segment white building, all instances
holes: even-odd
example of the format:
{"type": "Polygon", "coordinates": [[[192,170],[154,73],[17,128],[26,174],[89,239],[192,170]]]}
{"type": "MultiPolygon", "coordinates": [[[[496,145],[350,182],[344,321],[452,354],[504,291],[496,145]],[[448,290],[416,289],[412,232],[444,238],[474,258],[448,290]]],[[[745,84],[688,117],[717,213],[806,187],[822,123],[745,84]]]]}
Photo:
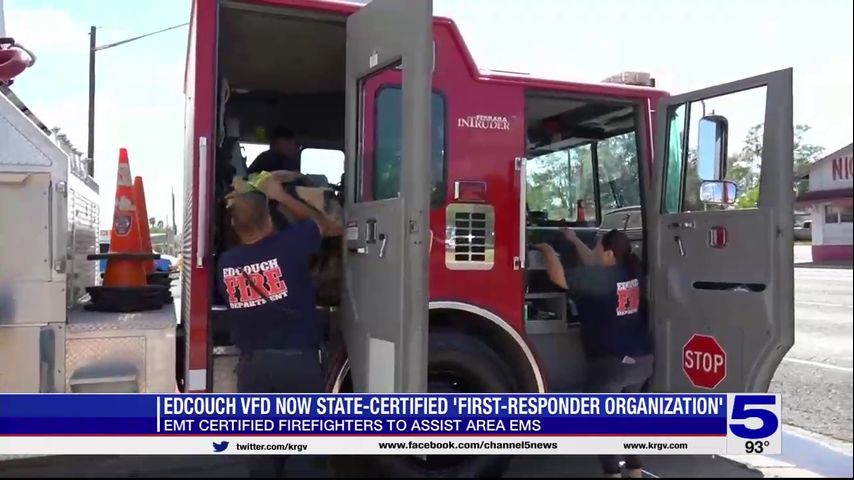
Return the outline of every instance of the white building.
{"type": "Polygon", "coordinates": [[[854,215],[852,208],[852,198],[854,194],[854,169],[852,163],[852,151],[854,151],[854,143],[849,145],[827,156],[811,165],[808,176],[809,180],[809,190],[797,198],[797,207],[809,207],[812,219],[812,253],[814,262],[841,261],[851,261],[854,241],[852,230],[854,215]]]}

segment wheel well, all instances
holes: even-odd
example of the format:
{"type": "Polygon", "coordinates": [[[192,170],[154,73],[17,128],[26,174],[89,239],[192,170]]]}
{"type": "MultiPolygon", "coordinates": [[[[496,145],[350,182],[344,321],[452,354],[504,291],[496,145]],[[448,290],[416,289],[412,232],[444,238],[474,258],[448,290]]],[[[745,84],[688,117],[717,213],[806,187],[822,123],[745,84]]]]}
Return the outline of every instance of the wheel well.
{"type": "Polygon", "coordinates": [[[537,369],[536,361],[532,360],[520,344],[504,328],[493,321],[475,313],[451,308],[431,308],[429,314],[430,330],[443,329],[458,331],[478,338],[495,351],[506,363],[513,377],[513,382],[518,392],[537,392],[541,390],[537,369]]]}

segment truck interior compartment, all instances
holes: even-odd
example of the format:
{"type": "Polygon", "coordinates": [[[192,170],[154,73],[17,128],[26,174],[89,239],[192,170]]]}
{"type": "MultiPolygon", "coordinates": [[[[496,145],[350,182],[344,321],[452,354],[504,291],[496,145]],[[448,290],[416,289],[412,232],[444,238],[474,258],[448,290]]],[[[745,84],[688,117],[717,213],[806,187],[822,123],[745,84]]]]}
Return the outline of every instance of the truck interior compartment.
{"type": "Polygon", "coordinates": [[[564,237],[565,230],[572,229],[587,246],[593,247],[602,233],[613,228],[613,211],[640,211],[640,202],[637,194],[640,190],[638,145],[634,133],[639,121],[639,108],[632,102],[572,97],[546,92],[531,92],[526,99],[527,166],[526,225],[527,260],[525,280],[525,330],[540,355],[549,365],[546,369],[550,384],[557,391],[579,391],[586,380],[579,374],[586,369],[560,367],[585,361],[579,326],[579,318],[572,292],[556,287],[548,277],[543,256],[533,245],[548,242],[558,253],[565,270],[575,268],[581,264],[576,248],[564,237]]]}
{"type": "MultiPolygon", "coordinates": [[[[223,3],[219,18],[218,59],[217,146],[215,164],[215,205],[211,222],[217,255],[236,241],[228,228],[224,200],[234,175],[243,175],[261,149],[265,150],[273,129],[284,126],[294,132],[302,150],[301,169],[309,186],[325,188],[324,197],[326,206],[340,212],[342,177],[330,178],[317,162],[329,162],[331,158],[340,158],[343,173],[346,35],[346,17],[307,11],[223,3]]],[[[313,261],[319,308],[324,319],[329,319],[338,302],[340,277],[340,239],[325,239],[321,252],[313,261]]],[[[212,345],[215,349],[230,346],[229,329],[221,309],[215,308],[212,317],[212,345]]],[[[214,292],[214,305],[225,305],[226,301],[214,292]]]]}

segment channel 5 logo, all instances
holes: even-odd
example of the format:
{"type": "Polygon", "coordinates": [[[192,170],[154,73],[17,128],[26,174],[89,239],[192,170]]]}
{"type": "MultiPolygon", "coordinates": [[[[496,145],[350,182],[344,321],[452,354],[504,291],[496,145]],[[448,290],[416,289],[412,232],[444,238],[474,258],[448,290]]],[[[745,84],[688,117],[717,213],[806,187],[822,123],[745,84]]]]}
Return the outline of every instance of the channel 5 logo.
{"type": "Polygon", "coordinates": [[[779,395],[765,394],[751,395],[743,394],[730,395],[730,412],[728,424],[730,433],[738,437],[749,440],[762,439],[769,437],[776,433],[780,427],[780,413],[781,408],[779,395]]]}

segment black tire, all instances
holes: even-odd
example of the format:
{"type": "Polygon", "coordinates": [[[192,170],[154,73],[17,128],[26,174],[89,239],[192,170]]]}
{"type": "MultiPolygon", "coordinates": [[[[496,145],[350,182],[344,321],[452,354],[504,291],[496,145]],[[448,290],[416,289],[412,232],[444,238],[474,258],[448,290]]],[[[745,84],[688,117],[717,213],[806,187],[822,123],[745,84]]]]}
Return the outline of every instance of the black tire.
{"type": "MultiPolygon", "coordinates": [[[[515,391],[515,384],[507,366],[497,353],[476,337],[448,330],[432,331],[429,337],[428,389],[432,392],[451,393],[503,393],[515,391]]],[[[512,456],[474,456],[437,456],[424,459],[402,456],[377,457],[377,462],[383,476],[416,478],[423,477],[466,478],[501,476],[512,456]]]]}

